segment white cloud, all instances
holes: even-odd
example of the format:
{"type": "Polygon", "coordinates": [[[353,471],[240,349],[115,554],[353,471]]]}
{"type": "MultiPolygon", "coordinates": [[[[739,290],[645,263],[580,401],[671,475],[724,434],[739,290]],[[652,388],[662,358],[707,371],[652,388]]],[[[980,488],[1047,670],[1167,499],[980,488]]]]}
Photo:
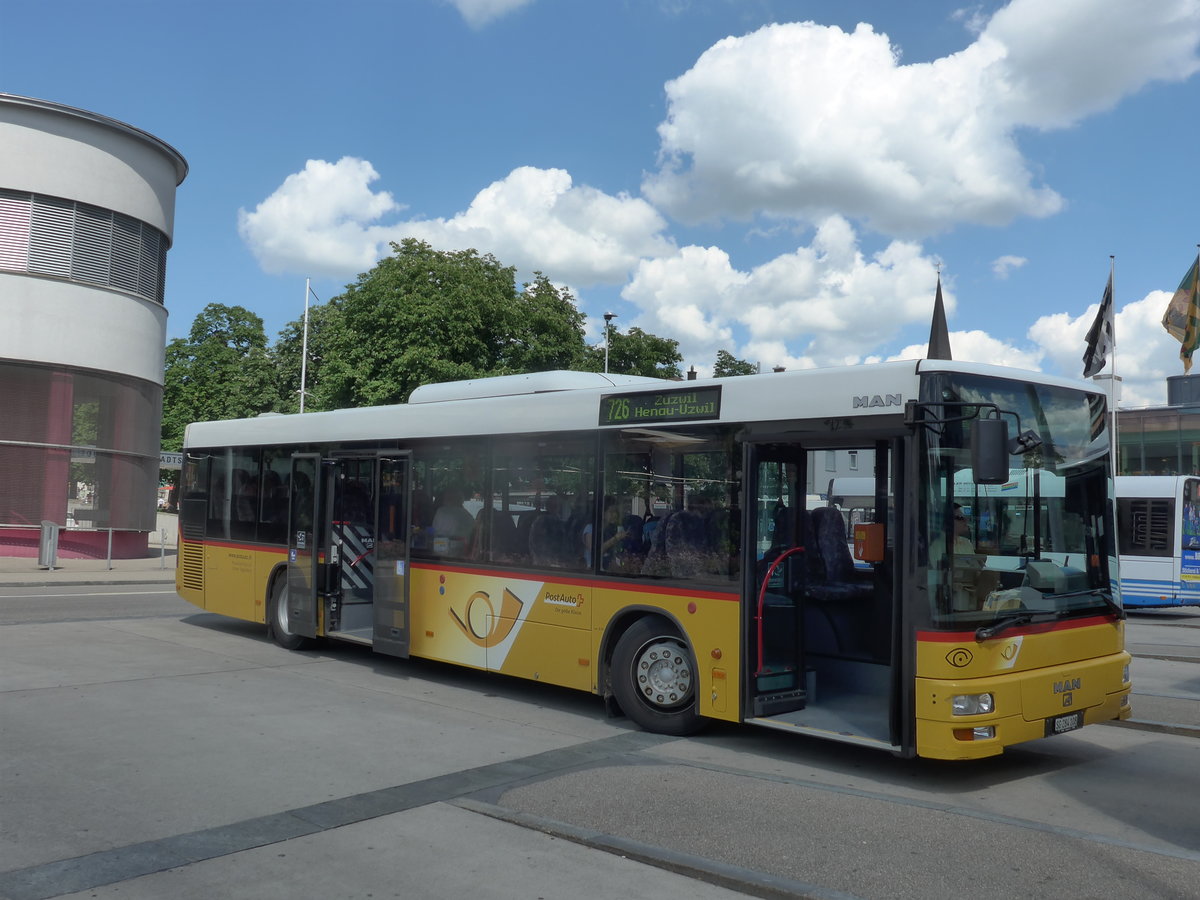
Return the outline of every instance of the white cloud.
{"type": "Polygon", "coordinates": [[[397,226],[407,236],[418,237],[441,249],[473,248],[494,253],[501,260],[522,269],[538,269],[571,284],[620,283],[641,258],[673,252],[674,244],[661,234],[667,224],[648,202],[624,194],[613,196],[587,186],[575,186],[566,170],[521,167],[479,192],[467,210],[448,219],[416,220],[397,226]]]}
{"type": "Polygon", "coordinates": [[[992,262],[992,272],[1000,279],[1006,279],[1011,269],[1019,268],[1023,266],[1028,262],[1028,258],[1010,255],[1003,255],[992,262]]]}
{"type": "Polygon", "coordinates": [[[1047,216],[1061,209],[1062,200],[1050,187],[1039,185],[1014,140],[1020,127],[1060,127],[1113,104],[1153,79],[1181,80],[1198,69],[1195,47],[1200,29],[1200,0],[1165,0],[1151,4],[1098,2],[1094,0],[1015,0],[989,20],[976,41],[962,51],[932,62],[903,65],[888,38],[862,23],[851,33],[809,22],[769,26],[746,36],[723,39],[704,53],[690,70],[667,84],[668,117],[659,127],[663,166],[645,179],[643,190],[652,201],[686,222],[722,216],[745,218],[761,212],[813,221],[837,212],[890,235],[923,234],[964,222],[997,225],[1019,216],[1047,216]]]}
{"type": "Polygon", "coordinates": [[[585,185],[575,186],[566,170],[521,167],[479,192],[468,209],[449,218],[417,219],[384,225],[377,220],[401,209],[389,193],[372,193],[369,185],[380,177],[369,162],[345,157],[336,164],[310,160],[303,171],[292,175],[252,212],[239,211],[239,232],[266,271],[352,275],[369,269],[388,249],[388,243],[413,236],[443,250],[476,249],[528,273],[539,269],[557,281],[580,285],[623,282],[641,258],[671,253],[675,245],[662,234],[666,222],[646,201],[623,194],[612,196],[585,185]]]}
{"type": "Polygon", "coordinates": [[[386,245],[386,234],[378,227],[370,224],[384,215],[401,209],[388,192],[373,193],[369,187],[379,176],[369,162],[345,156],[335,164],[320,160],[309,160],[302,171],[288,176],[280,186],[251,212],[238,210],[238,231],[264,270],[271,273],[290,271],[315,274],[341,275],[366,270],[379,258],[379,248],[386,245]]]}
{"type": "MultiPolygon", "coordinates": [[[[979,330],[949,332],[951,352],[954,360],[1005,366],[1040,372],[1045,352],[1039,348],[1022,349],[979,330]]],[[[889,359],[920,359],[926,357],[927,343],[908,345],[889,359]]]]}
{"type": "Polygon", "coordinates": [[[448,0],[457,9],[469,26],[473,28],[480,28],[494,20],[529,4],[533,0],[448,0]]]}
{"type": "MultiPolygon", "coordinates": [[[[1145,297],[1117,309],[1114,322],[1116,349],[1102,375],[1112,374],[1115,359],[1116,374],[1121,380],[1120,407],[1166,404],[1166,377],[1184,374],[1178,354],[1180,345],[1160,325],[1171,296],[1168,291],[1153,291],[1145,297]]],[[[1054,361],[1064,375],[1078,376],[1082,373],[1086,334],[1098,311],[1098,301],[1076,318],[1064,312],[1041,317],[1029,328],[1028,337],[1042,349],[1046,357],[1054,361]]]]}
{"type": "MultiPolygon", "coordinates": [[[[737,270],[724,249],[686,246],[672,255],[642,261],[621,296],[642,310],[637,326],[678,339],[685,358],[712,359],[720,348],[769,367],[780,363],[794,368],[855,362],[876,345],[892,338],[905,324],[930,321],[936,277],[934,261],[922,254],[920,246],[896,240],[869,259],[862,254],[853,228],[841,217],[831,217],[819,226],[812,243],[747,271],[737,270]],[[748,334],[742,350],[732,346],[736,333],[748,334]],[[800,356],[786,348],[793,341],[805,348],[800,356]]],[[[944,300],[949,314],[955,308],[954,294],[944,285],[944,300]]]]}
{"type": "Polygon", "coordinates": [[[999,83],[987,96],[996,115],[1017,125],[1051,128],[1069,125],[1090,114],[1105,110],[1153,80],[1181,81],[1200,70],[1195,48],[1200,37],[1200,2],[1196,0],[1161,0],[1115,3],[1104,0],[1015,0],[997,12],[981,35],[980,44],[996,43],[1002,52],[992,70],[999,83]]]}

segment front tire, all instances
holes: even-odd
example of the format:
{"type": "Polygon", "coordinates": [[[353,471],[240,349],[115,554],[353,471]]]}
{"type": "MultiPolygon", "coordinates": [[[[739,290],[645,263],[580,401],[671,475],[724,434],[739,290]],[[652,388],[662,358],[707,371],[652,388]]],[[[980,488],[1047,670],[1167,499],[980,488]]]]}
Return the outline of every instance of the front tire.
{"type": "Polygon", "coordinates": [[[634,623],[619,639],[613,653],[611,676],[612,691],[623,712],[639,726],[650,732],[680,736],[694,733],[703,727],[704,722],[697,710],[697,670],[690,647],[671,623],[657,616],[646,616],[634,623]]]}
{"type": "Polygon", "coordinates": [[[286,576],[277,577],[273,585],[268,612],[268,630],[271,637],[280,647],[290,650],[300,650],[311,645],[312,639],[293,633],[290,628],[287,598],[288,588],[286,576]]]}

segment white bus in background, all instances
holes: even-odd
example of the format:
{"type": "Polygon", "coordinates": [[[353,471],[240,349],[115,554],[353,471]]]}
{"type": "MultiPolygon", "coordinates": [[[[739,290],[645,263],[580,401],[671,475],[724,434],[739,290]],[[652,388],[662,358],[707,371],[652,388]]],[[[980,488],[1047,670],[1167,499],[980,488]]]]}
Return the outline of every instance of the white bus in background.
{"type": "Polygon", "coordinates": [[[1117,476],[1116,482],[1117,520],[1121,592],[1125,607],[1200,606],[1200,476],[1165,475],[1161,476],[1117,476]]]}

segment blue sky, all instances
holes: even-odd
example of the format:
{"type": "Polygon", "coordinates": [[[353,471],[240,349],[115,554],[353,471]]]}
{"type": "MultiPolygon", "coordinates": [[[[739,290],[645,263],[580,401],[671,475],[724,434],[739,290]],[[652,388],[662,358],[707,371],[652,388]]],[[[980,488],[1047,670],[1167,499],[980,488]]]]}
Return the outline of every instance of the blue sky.
{"type": "Polygon", "coordinates": [[[327,301],[403,237],[419,237],[440,248],[488,251],[528,280],[537,269],[576,295],[594,342],[602,338],[602,313],[679,341],[686,363],[706,373],[720,348],[763,365],[793,368],[923,355],[940,262],[954,357],[1079,376],[1084,340],[1116,256],[1117,364],[1126,406],[1164,403],[1166,376],[1182,373],[1177,346],[1158,323],[1200,240],[1200,0],[1017,0],[976,4],[882,0],[346,0],[336,3],[162,0],[8,0],[4,7],[0,90],[80,107],[133,124],[177,147],[191,167],[179,192],[167,283],[168,337],[183,336],[206,303],[240,304],[261,315],[270,338],[303,312],[305,277],[327,301]]]}

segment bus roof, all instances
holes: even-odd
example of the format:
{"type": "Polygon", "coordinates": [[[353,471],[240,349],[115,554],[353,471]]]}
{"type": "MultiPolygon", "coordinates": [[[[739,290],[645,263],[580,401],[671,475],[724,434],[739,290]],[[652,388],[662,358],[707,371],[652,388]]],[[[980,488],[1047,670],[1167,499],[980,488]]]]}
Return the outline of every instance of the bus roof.
{"type": "Polygon", "coordinates": [[[286,415],[266,414],[254,418],[193,423],[186,430],[184,447],[208,447],[367,441],[498,434],[566,432],[649,424],[657,428],[676,425],[763,422],[857,416],[901,416],[907,401],[917,399],[921,373],[936,372],[978,374],[1102,393],[1088,383],[1003,367],[941,360],[903,360],[863,365],[800,370],[716,379],[676,381],[576,372],[549,372],[421,386],[407,404],[286,415]],[[674,395],[699,392],[698,396],[716,397],[713,388],[719,389],[719,411],[710,417],[601,425],[601,400],[607,397],[658,392],[674,395]]]}
{"type": "Polygon", "coordinates": [[[1119,497],[1132,498],[1175,497],[1179,493],[1181,483],[1184,479],[1198,476],[1178,475],[1144,475],[1140,476],[1117,476],[1115,480],[1115,494],[1119,497]]]}

